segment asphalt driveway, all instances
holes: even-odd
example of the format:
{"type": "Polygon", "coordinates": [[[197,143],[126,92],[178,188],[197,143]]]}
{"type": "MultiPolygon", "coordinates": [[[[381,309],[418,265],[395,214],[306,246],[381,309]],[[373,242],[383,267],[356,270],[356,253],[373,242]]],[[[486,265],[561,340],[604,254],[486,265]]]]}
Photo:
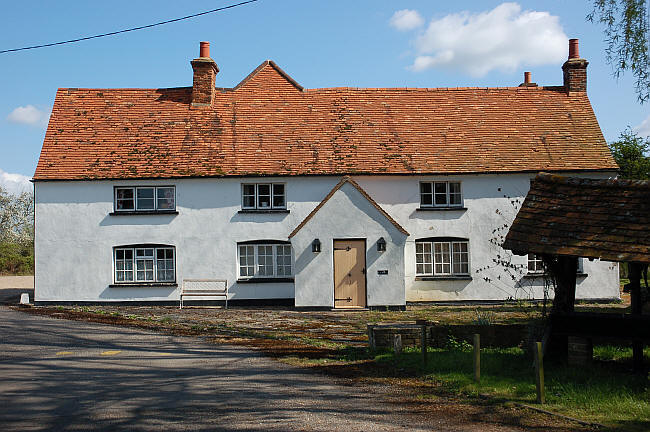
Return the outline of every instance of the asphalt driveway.
{"type": "Polygon", "coordinates": [[[380,388],[343,385],[330,378],[279,363],[242,347],[213,345],[196,338],[170,336],[133,329],[40,317],[0,308],[0,430],[61,430],[212,430],[235,431],[301,430],[314,431],[413,431],[438,429],[437,424],[445,430],[508,430],[501,427],[454,427],[448,424],[440,425],[436,419],[411,415],[398,405],[387,402],[380,388]]]}

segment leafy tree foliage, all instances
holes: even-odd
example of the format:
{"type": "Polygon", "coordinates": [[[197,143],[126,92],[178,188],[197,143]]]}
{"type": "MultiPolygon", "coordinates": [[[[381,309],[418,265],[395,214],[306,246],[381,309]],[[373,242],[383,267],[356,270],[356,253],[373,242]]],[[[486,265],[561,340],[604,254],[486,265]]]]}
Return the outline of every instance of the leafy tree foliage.
{"type": "Polygon", "coordinates": [[[618,140],[609,144],[613,156],[620,168],[620,178],[633,179],[650,180],[650,139],[641,137],[628,127],[628,128],[621,133],[618,140]]]}
{"type": "Polygon", "coordinates": [[[0,273],[19,274],[33,274],[33,259],[34,225],[33,221],[34,207],[33,193],[24,193],[18,196],[7,193],[0,186],[0,273]]]}
{"type": "Polygon", "coordinates": [[[635,88],[640,103],[646,102],[650,97],[650,78],[649,71],[650,59],[648,43],[649,29],[648,4],[645,0],[593,0],[593,11],[587,16],[587,20],[604,25],[604,34],[607,45],[606,50],[607,62],[614,68],[614,75],[618,78],[626,71],[630,70],[636,79],[635,88]]]}

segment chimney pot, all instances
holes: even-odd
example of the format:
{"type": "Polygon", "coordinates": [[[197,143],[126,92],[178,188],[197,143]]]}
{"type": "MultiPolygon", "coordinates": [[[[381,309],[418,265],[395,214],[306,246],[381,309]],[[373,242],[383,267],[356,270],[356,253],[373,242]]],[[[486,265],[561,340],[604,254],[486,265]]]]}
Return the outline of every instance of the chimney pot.
{"type": "Polygon", "coordinates": [[[577,39],[570,39],[569,42],[569,59],[576,59],[580,58],[579,49],[579,40],[577,39]]]}
{"type": "Polygon", "coordinates": [[[199,57],[202,58],[209,58],[210,56],[210,43],[205,41],[201,41],[203,42],[200,42],[200,53],[199,57]]]}
{"type": "Polygon", "coordinates": [[[564,86],[569,93],[576,92],[587,92],[587,67],[589,63],[587,60],[580,58],[579,50],[578,39],[569,39],[569,57],[562,67],[564,79],[564,86]]]}
{"type": "Polygon", "coordinates": [[[531,72],[527,72],[529,71],[525,72],[524,73],[524,83],[526,84],[530,84],[531,82],[531,72]]]}

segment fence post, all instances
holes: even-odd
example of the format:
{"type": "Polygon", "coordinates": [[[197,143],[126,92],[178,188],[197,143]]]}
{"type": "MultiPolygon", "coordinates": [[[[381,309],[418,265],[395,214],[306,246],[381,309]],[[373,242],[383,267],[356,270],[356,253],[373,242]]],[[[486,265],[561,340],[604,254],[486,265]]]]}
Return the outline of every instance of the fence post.
{"type": "Polygon", "coordinates": [[[393,344],[394,352],[396,357],[400,356],[402,352],[402,341],[401,334],[394,334],[393,337],[393,344]]]}
{"type": "Polygon", "coordinates": [[[536,342],[535,357],[536,386],[537,390],[537,403],[541,404],[545,404],[544,372],[543,359],[543,350],[541,342],[536,342]]]}
{"type": "Polygon", "coordinates": [[[421,347],[423,359],[423,363],[426,368],[428,362],[427,353],[428,348],[427,337],[427,328],[426,324],[421,326],[421,347]]]}
{"type": "Polygon", "coordinates": [[[480,384],[480,334],[474,334],[473,337],[474,353],[473,351],[474,357],[474,381],[480,384]]]}

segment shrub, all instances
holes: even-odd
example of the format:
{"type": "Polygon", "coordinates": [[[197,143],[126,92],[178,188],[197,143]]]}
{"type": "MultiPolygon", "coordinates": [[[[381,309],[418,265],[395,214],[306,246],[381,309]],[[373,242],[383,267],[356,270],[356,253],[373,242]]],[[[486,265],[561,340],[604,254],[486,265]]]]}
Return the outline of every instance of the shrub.
{"type": "Polygon", "coordinates": [[[0,274],[23,275],[29,275],[34,273],[34,265],[33,244],[24,244],[6,242],[2,242],[0,245],[0,274]]]}

